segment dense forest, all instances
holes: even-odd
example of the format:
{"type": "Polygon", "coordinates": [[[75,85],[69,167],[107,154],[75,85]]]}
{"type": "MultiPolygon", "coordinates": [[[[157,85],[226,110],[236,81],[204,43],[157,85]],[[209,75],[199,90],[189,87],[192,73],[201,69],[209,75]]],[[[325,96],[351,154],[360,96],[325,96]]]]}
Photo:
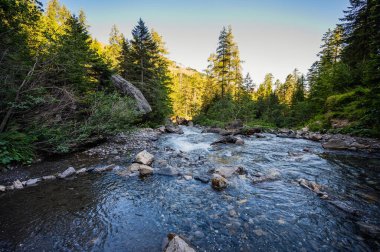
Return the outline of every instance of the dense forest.
{"type": "Polygon", "coordinates": [[[190,119],[201,125],[220,126],[239,118],[248,126],[259,125],[269,127],[282,127],[299,128],[307,126],[311,131],[325,131],[375,137],[380,137],[380,4],[377,0],[352,0],[339,24],[324,34],[318,60],[310,68],[309,73],[303,74],[296,69],[283,81],[275,79],[269,72],[261,84],[254,84],[249,73],[243,76],[243,61],[231,27],[223,27],[217,40],[215,52],[211,53],[207,60],[209,66],[202,72],[184,67],[168,58],[168,50],[161,35],[149,27],[140,18],[128,38],[114,25],[111,30],[108,44],[102,44],[91,36],[84,11],[74,14],[56,0],[49,1],[45,7],[35,0],[0,0],[0,164],[5,165],[14,162],[31,162],[37,153],[65,153],[109,135],[143,125],[154,127],[163,123],[167,117],[178,116],[190,119]],[[119,93],[109,79],[116,72],[140,89],[152,107],[152,112],[144,115],[138,113],[132,99],[119,93]]]}

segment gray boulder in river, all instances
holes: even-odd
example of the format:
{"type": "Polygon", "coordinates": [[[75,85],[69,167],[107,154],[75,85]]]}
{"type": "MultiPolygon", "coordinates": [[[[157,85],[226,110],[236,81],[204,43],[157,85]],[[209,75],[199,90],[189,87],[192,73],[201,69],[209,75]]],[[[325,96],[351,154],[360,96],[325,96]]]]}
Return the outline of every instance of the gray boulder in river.
{"type": "Polygon", "coordinates": [[[179,236],[174,234],[169,234],[168,237],[169,241],[165,248],[164,247],[164,252],[195,252],[195,250],[185,241],[179,236]]]}
{"type": "Polygon", "coordinates": [[[111,76],[111,80],[113,83],[119,90],[122,94],[127,95],[134,99],[136,102],[137,107],[140,112],[144,114],[151,112],[152,110],[150,105],[144,96],[141,91],[132,84],[120,76],[120,75],[115,74],[111,76]]]}

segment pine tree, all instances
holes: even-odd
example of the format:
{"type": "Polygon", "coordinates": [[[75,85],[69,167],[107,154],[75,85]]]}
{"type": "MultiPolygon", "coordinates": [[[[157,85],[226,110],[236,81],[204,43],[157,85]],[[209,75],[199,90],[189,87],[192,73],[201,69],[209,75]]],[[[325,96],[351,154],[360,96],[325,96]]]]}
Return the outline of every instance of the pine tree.
{"type": "Polygon", "coordinates": [[[130,54],[133,61],[134,67],[128,79],[131,81],[140,81],[140,87],[144,89],[144,80],[152,80],[155,73],[155,67],[154,65],[157,59],[158,55],[158,49],[156,44],[153,40],[148,28],[142,19],[140,19],[137,24],[134,28],[132,32],[132,40],[130,41],[131,45],[131,50],[130,54]]]}
{"type": "Polygon", "coordinates": [[[245,92],[251,93],[253,92],[255,88],[255,84],[254,84],[252,79],[249,73],[248,72],[244,78],[243,83],[243,88],[247,91],[245,92]]]}
{"type": "Polygon", "coordinates": [[[121,70],[126,79],[134,83],[143,93],[152,107],[152,111],[148,117],[151,121],[160,122],[171,112],[170,102],[168,96],[168,87],[171,81],[168,69],[168,62],[165,56],[160,52],[158,44],[153,40],[152,35],[142,19],[140,19],[132,32],[132,39],[129,41],[125,40],[123,44],[121,70]]]}
{"type": "Polygon", "coordinates": [[[218,45],[215,56],[212,60],[212,67],[210,76],[214,77],[221,88],[221,95],[222,99],[227,93],[237,95],[237,91],[241,87],[243,79],[241,71],[242,71],[240,56],[238,47],[234,40],[231,26],[227,30],[224,26],[220,33],[219,38],[218,45]]]}
{"type": "Polygon", "coordinates": [[[125,41],[123,34],[121,34],[116,26],[117,25],[113,25],[111,29],[109,40],[109,45],[106,46],[105,51],[106,57],[108,62],[114,70],[118,71],[119,72],[121,71],[120,66],[121,62],[120,62],[122,51],[123,44],[125,41]]]}
{"type": "Polygon", "coordinates": [[[108,68],[103,61],[95,51],[91,49],[91,39],[86,28],[77,16],[72,16],[67,20],[66,27],[67,27],[63,35],[58,38],[55,48],[48,57],[54,59],[51,64],[51,70],[48,74],[47,79],[54,84],[62,86],[67,85],[73,87],[81,93],[84,93],[90,90],[97,90],[102,83],[109,77],[109,72],[108,68]]]}

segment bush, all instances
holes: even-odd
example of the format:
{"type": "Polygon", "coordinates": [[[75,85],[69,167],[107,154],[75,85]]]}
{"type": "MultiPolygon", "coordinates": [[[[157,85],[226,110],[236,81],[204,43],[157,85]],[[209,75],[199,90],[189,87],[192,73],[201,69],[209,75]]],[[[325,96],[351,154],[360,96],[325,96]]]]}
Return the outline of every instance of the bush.
{"type": "Polygon", "coordinates": [[[107,95],[103,93],[97,93],[93,95],[92,102],[91,114],[88,120],[87,119],[86,125],[93,133],[108,134],[123,131],[130,129],[133,123],[135,123],[138,115],[134,101],[130,98],[126,96],[121,96],[116,93],[107,95]]]}
{"type": "Polygon", "coordinates": [[[12,162],[30,163],[34,159],[35,155],[35,151],[32,144],[36,137],[26,135],[26,134],[15,131],[10,131],[8,132],[0,134],[0,164],[5,165],[9,164],[12,162]]]}
{"type": "Polygon", "coordinates": [[[67,153],[77,146],[90,139],[96,140],[102,135],[108,135],[123,131],[129,130],[136,121],[137,115],[135,105],[132,100],[128,97],[121,96],[116,93],[106,94],[102,92],[91,94],[85,99],[87,105],[77,111],[75,116],[70,117],[70,120],[59,121],[54,123],[42,124],[36,121],[28,130],[28,134],[36,136],[37,141],[35,143],[36,149],[53,153],[67,153]]]}

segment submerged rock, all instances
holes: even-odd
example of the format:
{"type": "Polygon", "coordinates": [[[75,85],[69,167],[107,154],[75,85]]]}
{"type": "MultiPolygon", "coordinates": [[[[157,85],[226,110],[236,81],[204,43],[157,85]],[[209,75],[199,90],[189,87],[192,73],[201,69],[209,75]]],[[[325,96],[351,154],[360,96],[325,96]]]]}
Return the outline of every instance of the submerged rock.
{"type": "Polygon", "coordinates": [[[180,237],[177,235],[173,234],[169,234],[168,237],[168,243],[164,249],[164,252],[195,252],[195,250],[185,241],[180,237]]]}
{"type": "Polygon", "coordinates": [[[215,169],[215,173],[216,173],[224,177],[225,178],[229,178],[233,176],[234,175],[241,175],[246,174],[246,172],[243,167],[223,167],[215,169]]]}
{"type": "Polygon", "coordinates": [[[195,178],[194,179],[202,182],[203,183],[208,183],[210,180],[210,178],[206,176],[202,176],[198,175],[193,177],[195,178]]]}
{"type": "Polygon", "coordinates": [[[236,144],[244,144],[244,141],[243,140],[233,136],[228,135],[230,136],[226,136],[212,143],[211,144],[211,145],[215,145],[220,143],[225,144],[229,143],[236,144]]]}
{"type": "Polygon", "coordinates": [[[327,199],[328,198],[328,194],[326,192],[322,191],[322,186],[316,183],[315,182],[300,178],[300,179],[297,180],[298,184],[305,188],[306,188],[314,192],[323,199],[327,199]]]}
{"type": "Polygon", "coordinates": [[[76,170],[72,167],[70,167],[63,172],[58,174],[58,177],[62,179],[70,176],[76,173],[76,170]]]}
{"type": "Polygon", "coordinates": [[[375,239],[379,239],[380,237],[380,227],[363,222],[357,222],[357,224],[359,227],[360,232],[364,234],[366,236],[368,236],[375,239]]]}
{"type": "Polygon", "coordinates": [[[211,184],[213,188],[217,190],[221,190],[225,189],[228,185],[228,183],[227,179],[222,176],[218,174],[213,174],[211,181],[211,184]]]}
{"type": "Polygon", "coordinates": [[[138,163],[146,165],[151,165],[154,160],[154,155],[151,154],[145,150],[143,150],[143,151],[137,154],[135,158],[135,162],[138,163]]]}
{"type": "Polygon", "coordinates": [[[171,166],[168,166],[161,168],[157,170],[157,174],[169,176],[178,176],[179,174],[178,170],[175,168],[171,166]]]}
{"type": "Polygon", "coordinates": [[[276,169],[269,169],[267,173],[263,175],[259,175],[254,178],[253,178],[252,182],[255,183],[259,183],[268,181],[272,181],[280,179],[281,175],[281,173],[276,169]]]}
{"type": "Polygon", "coordinates": [[[354,216],[359,216],[361,215],[360,211],[352,207],[349,202],[345,202],[336,200],[330,200],[329,203],[342,211],[354,216]]]}
{"type": "Polygon", "coordinates": [[[115,166],[114,164],[112,164],[105,166],[96,168],[92,171],[97,172],[102,172],[114,170],[112,169],[116,167],[115,166]]]}
{"type": "Polygon", "coordinates": [[[219,134],[224,131],[226,130],[219,128],[207,128],[203,130],[202,133],[214,133],[219,134]]]}

